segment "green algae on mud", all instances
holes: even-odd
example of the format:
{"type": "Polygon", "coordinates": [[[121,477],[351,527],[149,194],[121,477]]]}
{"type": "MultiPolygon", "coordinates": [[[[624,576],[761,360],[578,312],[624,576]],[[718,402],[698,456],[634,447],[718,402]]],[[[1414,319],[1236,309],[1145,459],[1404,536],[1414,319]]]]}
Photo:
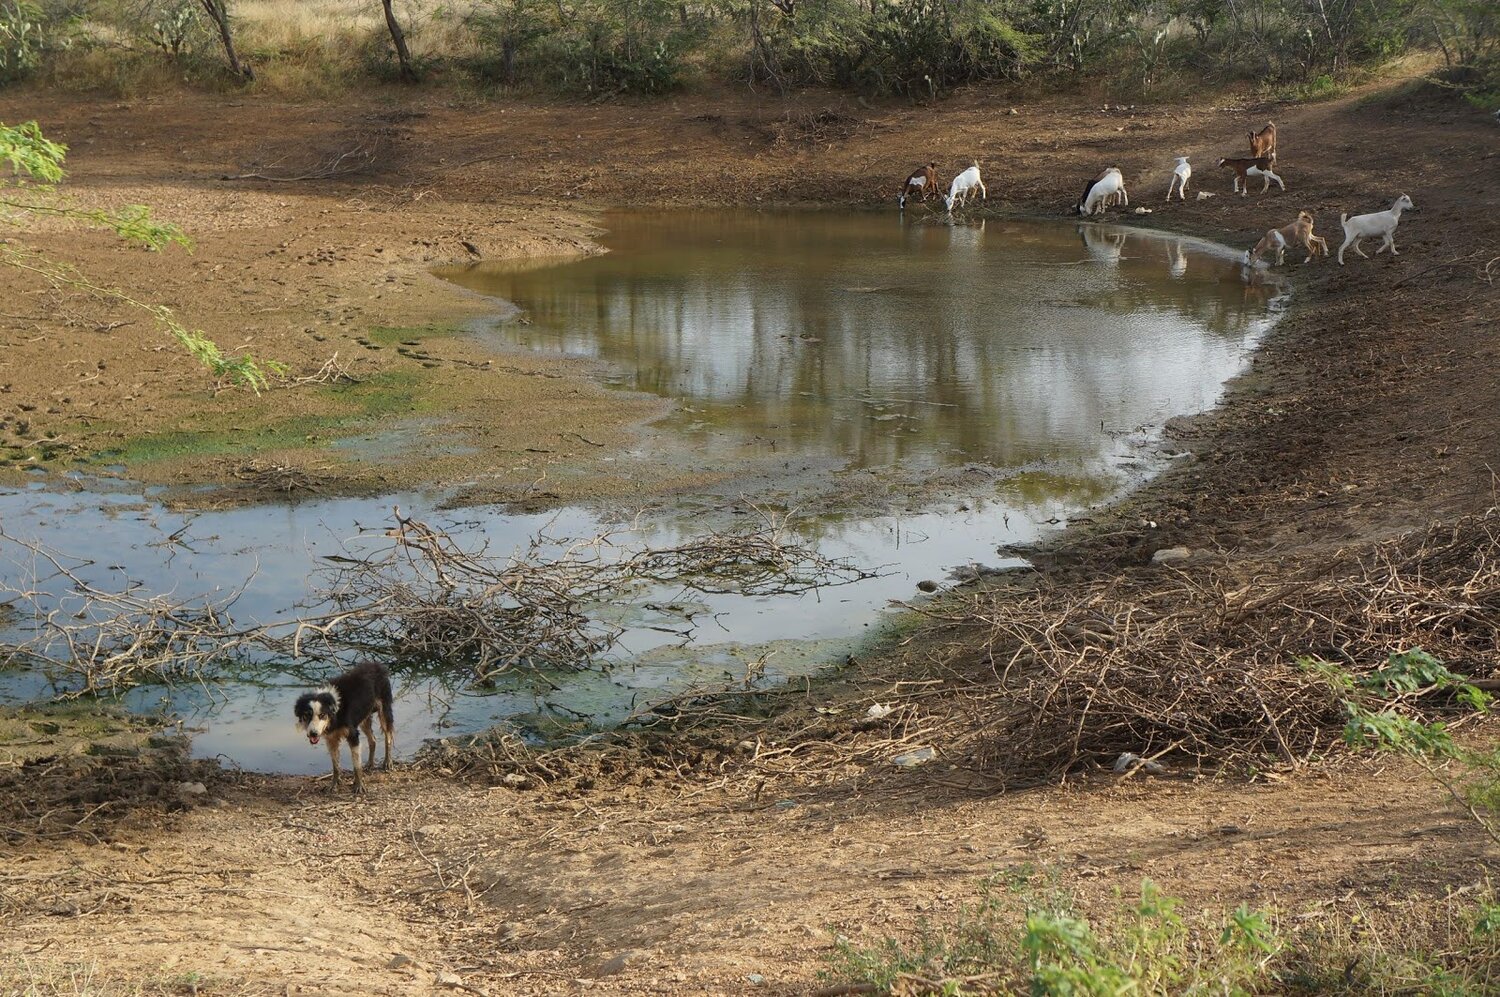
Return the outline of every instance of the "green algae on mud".
{"type": "Polygon", "coordinates": [[[367,427],[370,421],[435,412],[439,401],[433,383],[415,370],[394,370],[380,373],[358,382],[316,386],[305,389],[317,399],[318,413],[280,417],[282,409],[267,406],[254,411],[255,420],[247,420],[243,412],[216,413],[187,421],[196,423],[126,438],[120,445],[95,453],[93,460],[130,467],[197,457],[250,456],[271,451],[300,450],[324,450],[342,436],[367,427]]]}

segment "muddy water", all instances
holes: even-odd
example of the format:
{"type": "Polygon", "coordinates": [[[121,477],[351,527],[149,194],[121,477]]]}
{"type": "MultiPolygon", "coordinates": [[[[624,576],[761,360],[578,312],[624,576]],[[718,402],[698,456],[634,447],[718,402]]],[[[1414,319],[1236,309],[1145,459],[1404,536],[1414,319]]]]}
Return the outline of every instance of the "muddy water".
{"type": "Polygon", "coordinates": [[[666,427],[704,452],[730,457],[771,450],[853,467],[958,464],[977,461],[1008,467],[1043,460],[1097,465],[1108,431],[1130,430],[1211,403],[1266,319],[1267,285],[1246,283],[1237,263],[1194,241],[1133,235],[1124,227],[1046,222],[923,223],[880,213],[619,213],[606,218],[608,254],[553,266],[500,264],[443,273],[450,279],[520,308],[492,331],[503,344],[603,359],[615,367],[617,384],[681,400],[666,427]]]}
{"type": "MultiPolygon", "coordinates": [[[[996,548],[1030,540],[1114,494],[1157,464],[1152,441],[1166,417],[1209,407],[1273,318],[1269,288],[1249,282],[1226,249],[1095,225],[1009,222],[959,226],[904,222],[890,214],[612,214],[607,255],[524,267],[479,268],[444,275],[507,302],[480,332],[500,348],[559,351],[606,361],[612,383],[677,399],[677,411],[655,429],[654,444],[718,460],[775,456],[831,471],[974,467],[936,506],[916,514],[823,517],[801,527],[825,554],[886,569],[880,577],[799,597],[702,596],[678,591],[640,592],[610,610],[631,627],[608,672],[551,678],[561,688],[520,680],[484,694],[413,674],[398,675],[400,739],[407,755],[424,737],[510,721],[527,731],[618,719],[664,692],[704,683],[741,683],[752,665],[765,663],[766,682],[813,672],[857,648],[891,600],[912,598],[917,580],[945,578],[956,566],[1015,564],[996,548]]],[[[537,534],[587,536],[604,525],[590,509],[521,516],[496,508],[443,509],[445,494],[417,493],[191,514],[168,511],[158,494],[126,483],[41,478],[29,489],[0,493],[4,534],[81,556],[73,570],[94,585],[189,596],[238,592],[232,611],[238,623],[285,621],[318,595],[327,558],[367,550],[394,505],[503,556],[537,534]]],[[[125,698],[133,708],[176,712],[196,733],[195,750],[256,769],[313,773],[327,763],[290,728],[290,700],[314,677],[298,662],[268,660],[231,682],[140,688],[125,698]]],[[[635,540],[669,544],[700,530],[702,501],[689,497],[637,528],[635,540]]],[[[0,579],[61,594],[64,585],[15,544],[0,541],[0,579]]],[[[13,670],[0,675],[0,699],[23,700],[67,687],[67,680],[13,670]]]]}

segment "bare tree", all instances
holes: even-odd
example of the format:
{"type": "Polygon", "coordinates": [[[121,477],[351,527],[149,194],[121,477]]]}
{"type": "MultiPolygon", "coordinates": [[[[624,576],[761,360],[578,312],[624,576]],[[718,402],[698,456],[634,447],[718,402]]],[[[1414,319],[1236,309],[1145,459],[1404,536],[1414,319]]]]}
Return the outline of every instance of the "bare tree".
{"type": "Polygon", "coordinates": [[[217,27],[231,69],[234,74],[248,81],[254,79],[254,72],[250,66],[241,62],[235,50],[226,7],[228,0],[201,0],[202,5],[217,27]]]}
{"type": "Polygon", "coordinates": [[[410,54],[403,31],[395,16],[392,5],[392,0],[382,0],[386,23],[395,47],[400,67],[400,75],[403,80],[413,82],[418,78],[412,67],[410,54]]]}

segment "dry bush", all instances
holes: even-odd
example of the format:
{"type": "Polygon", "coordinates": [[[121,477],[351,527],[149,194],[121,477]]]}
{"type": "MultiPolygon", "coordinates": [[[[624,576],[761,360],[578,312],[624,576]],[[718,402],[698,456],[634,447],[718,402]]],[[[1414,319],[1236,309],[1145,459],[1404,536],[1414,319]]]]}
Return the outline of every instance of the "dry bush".
{"type": "Polygon", "coordinates": [[[1290,571],[1279,564],[1271,584],[1250,565],[1194,572],[1149,568],[1091,584],[1053,585],[1043,581],[1032,590],[979,593],[932,623],[959,650],[946,653],[937,667],[961,679],[964,690],[952,701],[942,725],[951,754],[1011,785],[1054,779],[1085,762],[1112,762],[1122,751],[1200,763],[1275,758],[1294,765],[1335,740],[1345,720],[1340,697],[1322,679],[1297,664],[1305,655],[1326,658],[1357,674],[1375,669],[1391,652],[1422,646],[1456,671],[1487,685],[1500,647],[1500,512],[1438,525],[1368,548],[1343,550],[1290,571]]]}

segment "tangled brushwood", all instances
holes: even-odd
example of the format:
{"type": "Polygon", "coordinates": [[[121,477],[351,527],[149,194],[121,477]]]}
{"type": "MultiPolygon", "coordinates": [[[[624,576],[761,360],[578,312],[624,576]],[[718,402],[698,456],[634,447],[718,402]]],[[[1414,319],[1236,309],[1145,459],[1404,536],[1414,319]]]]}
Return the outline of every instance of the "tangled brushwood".
{"type": "MultiPolygon", "coordinates": [[[[1357,676],[1378,668],[1392,651],[1422,646],[1458,673],[1487,688],[1500,650],[1500,512],[1437,525],[1368,548],[1344,550],[1305,565],[1289,581],[1266,583],[1251,564],[1187,571],[1152,568],[1089,584],[1037,585],[1030,592],[982,592],[933,622],[961,647],[936,664],[963,688],[940,725],[964,761],[1012,786],[1054,779],[1086,762],[1109,763],[1123,752],[1192,762],[1279,759],[1293,766],[1337,739],[1347,718],[1336,690],[1297,662],[1309,656],[1333,661],[1357,676]]],[[[1447,704],[1443,692],[1434,692],[1426,706],[1439,711],[1447,704]]],[[[1289,577],[1283,563],[1274,577],[1289,577]]]]}
{"type": "Polygon", "coordinates": [[[669,546],[627,545],[619,532],[607,531],[581,541],[535,536],[525,551],[503,558],[493,557],[482,543],[472,548],[441,531],[395,510],[396,525],[384,534],[392,542],[372,557],[342,561],[329,592],[339,611],[324,620],[301,625],[295,651],[306,654],[321,644],[392,654],[405,661],[462,666],[481,684],[513,668],[576,669],[587,667],[614,645],[626,629],[597,612],[605,604],[652,586],[673,585],[703,593],[794,594],[866,578],[871,574],[791,539],[785,518],[767,514],[759,529],[697,536],[669,546]]]}
{"type": "Polygon", "coordinates": [[[65,697],[124,689],[142,682],[196,680],[267,659],[337,663],[365,656],[421,667],[484,683],[513,668],[576,670],[595,666],[625,632],[617,609],[666,586],[702,593],[797,594],[871,577],[871,572],[822,554],[792,537],[787,517],[766,513],[755,529],[693,536],[663,547],[624,541],[624,527],[581,539],[535,536],[521,552],[498,557],[482,542],[456,537],[399,513],[371,554],[333,557],[324,588],[305,617],[273,625],[241,625],[230,613],[242,591],[188,598],[145,592],[137,582],[111,588],[95,580],[99,565],[0,533],[0,547],[23,554],[0,581],[0,600],[23,639],[0,645],[0,666],[11,662],[49,674],[65,697]]]}

